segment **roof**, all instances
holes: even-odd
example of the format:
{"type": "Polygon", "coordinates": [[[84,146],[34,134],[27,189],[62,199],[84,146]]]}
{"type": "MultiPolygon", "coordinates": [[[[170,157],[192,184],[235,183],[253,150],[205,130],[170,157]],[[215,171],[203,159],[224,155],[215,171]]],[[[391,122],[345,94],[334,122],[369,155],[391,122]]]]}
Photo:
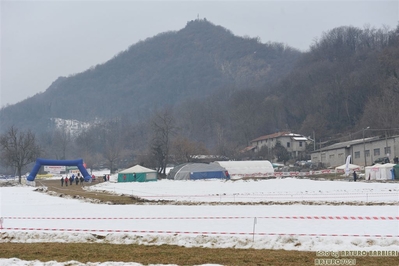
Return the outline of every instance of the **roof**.
{"type": "Polygon", "coordinates": [[[278,132],[271,134],[262,136],[255,139],[250,142],[253,142],[258,141],[275,138],[282,137],[290,137],[294,139],[295,140],[301,141],[305,141],[308,139],[302,135],[289,132],[278,132]]]}
{"type": "Polygon", "coordinates": [[[272,163],[271,165],[270,161],[264,160],[259,160],[255,161],[217,161],[213,163],[225,168],[230,174],[244,174],[265,173],[274,173],[274,169],[272,163]]]}
{"type": "Polygon", "coordinates": [[[239,152],[247,152],[252,150],[256,148],[256,146],[250,146],[246,147],[239,152]]]}
{"type": "Polygon", "coordinates": [[[291,132],[279,132],[275,133],[267,135],[262,136],[255,139],[251,141],[251,142],[263,140],[267,139],[276,138],[282,136],[286,134],[288,134],[291,132]]]}
{"type": "Polygon", "coordinates": [[[156,172],[155,170],[144,167],[139,165],[136,165],[132,167],[124,170],[118,173],[149,173],[156,172]]]}
{"type": "MultiPolygon", "coordinates": [[[[353,164],[348,164],[348,168],[350,170],[360,170],[360,166],[353,164]]],[[[346,164],[341,165],[334,168],[337,170],[346,170],[347,166],[346,164]]]]}
{"type": "MultiPolygon", "coordinates": [[[[186,163],[173,167],[175,168],[171,169],[167,177],[169,179],[181,180],[185,180],[190,179],[190,174],[192,174],[198,172],[204,173],[209,172],[226,172],[226,169],[217,164],[195,163],[186,163]]],[[[206,176],[205,174],[204,179],[206,176]]]]}
{"type": "Polygon", "coordinates": [[[393,167],[397,165],[395,164],[387,163],[385,164],[377,164],[370,166],[366,166],[367,169],[372,169],[387,168],[393,168],[393,167]]]}
{"type": "Polygon", "coordinates": [[[198,171],[202,172],[211,171],[225,171],[227,170],[222,167],[221,167],[218,165],[202,163],[188,163],[181,165],[180,169],[184,169],[185,171],[194,172],[198,171]]]}
{"type": "Polygon", "coordinates": [[[307,141],[308,139],[306,137],[302,136],[300,137],[292,137],[294,140],[299,141],[307,141]]]}
{"type": "Polygon", "coordinates": [[[379,139],[379,137],[369,137],[371,138],[359,139],[349,141],[336,143],[334,144],[312,152],[312,153],[317,152],[331,150],[342,148],[349,148],[350,146],[360,144],[364,142],[369,142],[374,141],[379,139]]]}

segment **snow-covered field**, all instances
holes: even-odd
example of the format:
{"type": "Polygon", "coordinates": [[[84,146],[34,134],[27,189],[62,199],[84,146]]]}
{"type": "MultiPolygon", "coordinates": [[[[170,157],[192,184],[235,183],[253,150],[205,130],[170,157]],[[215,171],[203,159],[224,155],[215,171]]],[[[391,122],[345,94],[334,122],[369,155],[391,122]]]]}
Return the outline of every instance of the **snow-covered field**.
{"type": "MultiPolygon", "coordinates": [[[[106,182],[87,188],[96,193],[107,191],[117,194],[128,194],[154,201],[164,200],[173,201],[169,204],[115,205],[89,203],[81,200],[56,197],[34,191],[34,187],[0,187],[0,214],[2,218],[1,242],[94,242],[101,243],[158,245],[169,244],[189,247],[278,249],[312,251],[399,251],[399,183],[378,183],[335,181],[317,181],[305,179],[286,178],[254,181],[222,181],[218,180],[176,181],[166,180],[144,183],[124,183],[106,182]],[[96,239],[96,234],[106,235],[106,238],[96,239]]],[[[28,265],[29,262],[0,259],[0,265],[28,265]]],[[[116,261],[108,264],[92,264],[95,265],[116,265],[116,261]]],[[[119,265],[141,265],[132,263],[119,265]]]]}
{"type": "Polygon", "coordinates": [[[105,191],[114,193],[132,195],[152,201],[163,200],[175,201],[198,202],[244,203],[276,202],[311,201],[316,203],[353,202],[363,203],[372,202],[391,203],[399,201],[399,183],[375,183],[359,182],[337,181],[318,181],[306,179],[286,178],[282,179],[256,180],[221,181],[219,180],[176,181],[170,180],[164,180],[156,182],[138,183],[119,183],[105,182],[88,188],[91,190],[98,191],[105,191]]]}

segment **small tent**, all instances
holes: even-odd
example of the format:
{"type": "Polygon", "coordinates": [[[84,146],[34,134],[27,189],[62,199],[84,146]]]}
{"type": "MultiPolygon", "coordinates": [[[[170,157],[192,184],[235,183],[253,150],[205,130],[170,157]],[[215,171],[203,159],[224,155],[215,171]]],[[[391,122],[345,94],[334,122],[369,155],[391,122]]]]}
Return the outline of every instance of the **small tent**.
{"type": "Polygon", "coordinates": [[[256,161],[217,161],[213,163],[222,167],[226,169],[229,173],[231,177],[270,177],[274,175],[274,170],[273,166],[270,161],[264,160],[258,160],[256,161]]]}
{"type": "Polygon", "coordinates": [[[176,166],[171,170],[167,176],[168,179],[179,180],[187,180],[210,179],[229,179],[229,175],[225,168],[215,165],[203,163],[187,163],[176,166]]]}
{"type": "Polygon", "coordinates": [[[140,182],[157,181],[157,171],[138,165],[136,165],[132,167],[124,170],[118,173],[118,182],[140,182]]]}
{"type": "Polygon", "coordinates": [[[387,163],[385,164],[376,164],[372,166],[367,166],[365,169],[365,180],[392,180],[393,178],[393,171],[395,164],[387,163]]]}

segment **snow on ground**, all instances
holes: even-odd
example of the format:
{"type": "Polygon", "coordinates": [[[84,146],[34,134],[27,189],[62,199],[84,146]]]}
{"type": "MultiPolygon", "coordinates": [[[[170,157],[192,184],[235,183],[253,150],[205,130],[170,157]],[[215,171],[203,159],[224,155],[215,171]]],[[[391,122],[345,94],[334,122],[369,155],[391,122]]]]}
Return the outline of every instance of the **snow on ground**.
{"type": "MultiPolygon", "coordinates": [[[[318,181],[303,179],[288,178],[253,181],[224,181],[218,180],[176,181],[166,180],[144,183],[124,183],[104,182],[87,188],[98,193],[104,190],[119,194],[130,194],[152,200],[164,200],[184,202],[205,202],[200,205],[158,205],[154,204],[132,205],[119,205],[93,204],[81,200],[56,197],[34,191],[34,187],[0,187],[0,214],[2,218],[1,242],[62,242],[67,243],[84,242],[155,245],[168,244],[188,247],[278,249],[310,251],[328,250],[333,251],[399,251],[399,183],[382,183],[353,182],[343,181],[318,181]],[[266,201],[279,202],[303,201],[326,202],[326,205],[295,204],[281,205],[237,205],[233,203],[260,202],[266,201]],[[327,205],[331,202],[358,202],[381,203],[381,206],[327,205]],[[106,238],[97,238],[96,235],[104,235],[106,238]],[[224,204],[212,204],[212,202],[224,202],[224,204]]],[[[12,261],[2,259],[0,265],[29,265],[24,261],[12,261]]],[[[107,264],[91,264],[94,265],[141,265],[139,264],[119,264],[111,261],[107,264]]]]}
{"type": "Polygon", "coordinates": [[[260,202],[271,201],[278,202],[297,201],[350,202],[398,202],[399,198],[399,183],[381,183],[337,181],[318,181],[306,179],[286,178],[284,179],[254,180],[224,181],[218,180],[177,181],[171,180],[164,180],[156,182],[136,183],[117,183],[107,182],[99,184],[95,186],[88,187],[89,190],[100,191],[104,190],[113,193],[133,195],[142,198],[150,200],[165,200],[199,202],[260,202]]]}

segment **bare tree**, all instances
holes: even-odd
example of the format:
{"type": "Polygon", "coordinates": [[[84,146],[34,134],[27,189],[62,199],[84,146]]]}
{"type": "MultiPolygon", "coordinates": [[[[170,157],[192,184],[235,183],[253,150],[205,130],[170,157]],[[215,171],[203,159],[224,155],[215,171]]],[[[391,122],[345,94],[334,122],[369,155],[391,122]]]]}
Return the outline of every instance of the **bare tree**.
{"type": "Polygon", "coordinates": [[[394,88],[398,86],[398,81],[394,78],[392,78],[380,86],[384,88],[381,95],[376,97],[370,98],[365,108],[362,120],[362,125],[369,125],[374,128],[381,129],[381,134],[386,134],[386,129],[391,134],[395,132],[395,127],[396,129],[399,122],[397,114],[397,104],[399,100],[399,94],[394,91],[394,88]]]}
{"type": "Polygon", "coordinates": [[[191,141],[184,137],[178,136],[172,143],[172,150],[174,157],[175,162],[180,163],[192,162],[193,160],[193,155],[202,155],[209,154],[209,152],[202,143],[195,142],[191,141]]]}
{"type": "Polygon", "coordinates": [[[3,162],[8,166],[16,168],[19,178],[19,183],[21,183],[21,178],[22,168],[28,164],[34,161],[41,154],[40,148],[36,142],[35,134],[29,130],[25,132],[19,132],[18,129],[13,126],[11,126],[4,134],[0,136],[0,140],[1,156],[3,162]]]}
{"type": "Polygon", "coordinates": [[[290,157],[288,152],[278,140],[276,144],[273,148],[272,151],[274,155],[275,159],[276,157],[278,162],[283,162],[284,164],[288,161],[290,157]]]}
{"type": "Polygon", "coordinates": [[[60,129],[57,129],[54,131],[52,140],[53,144],[53,148],[56,158],[61,160],[65,160],[67,157],[67,149],[72,143],[71,139],[71,135],[69,131],[65,125],[60,129]]]}
{"type": "Polygon", "coordinates": [[[88,168],[93,169],[96,163],[97,162],[101,162],[103,159],[101,153],[96,150],[96,141],[97,137],[96,134],[96,130],[91,130],[87,129],[80,133],[78,137],[75,140],[76,149],[75,150],[84,160],[88,168]]]}
{"type": "Polygon", "coordinates": [[[112,173],[116,170],[118,161],[126,154],[126,144],[123,138],[123,130],[120,121],[117,119],[108,121],[103,129],[102,136],[104,143],[104,147],[103,154],[104,158],[108,161],[111,173],[112,173]]]}
{"type": "Polygon", "coordinates": [[[118,136],[110,134],[108,134],[105,144],[104,151],[104,156],[107,161],[108,161],[111,173],[114,173],[117,167],[116,164],[121,157],[122,155],[123,148],[123,144],[121,140],[118,136]]]}
{"type": "Polygon", "coordinates": [[[152,127],[153,135],[151,142],[151,149],[155,158],[156,158],[158,172],[165,175],[166,167],[168,163],[169,159],[170,145],[172,136],[176,134],[177,129],[175,125],[175,121],[171,110],[167,109],[161,112],[156,112],[152,120],[151,127],[152,127]]]}

